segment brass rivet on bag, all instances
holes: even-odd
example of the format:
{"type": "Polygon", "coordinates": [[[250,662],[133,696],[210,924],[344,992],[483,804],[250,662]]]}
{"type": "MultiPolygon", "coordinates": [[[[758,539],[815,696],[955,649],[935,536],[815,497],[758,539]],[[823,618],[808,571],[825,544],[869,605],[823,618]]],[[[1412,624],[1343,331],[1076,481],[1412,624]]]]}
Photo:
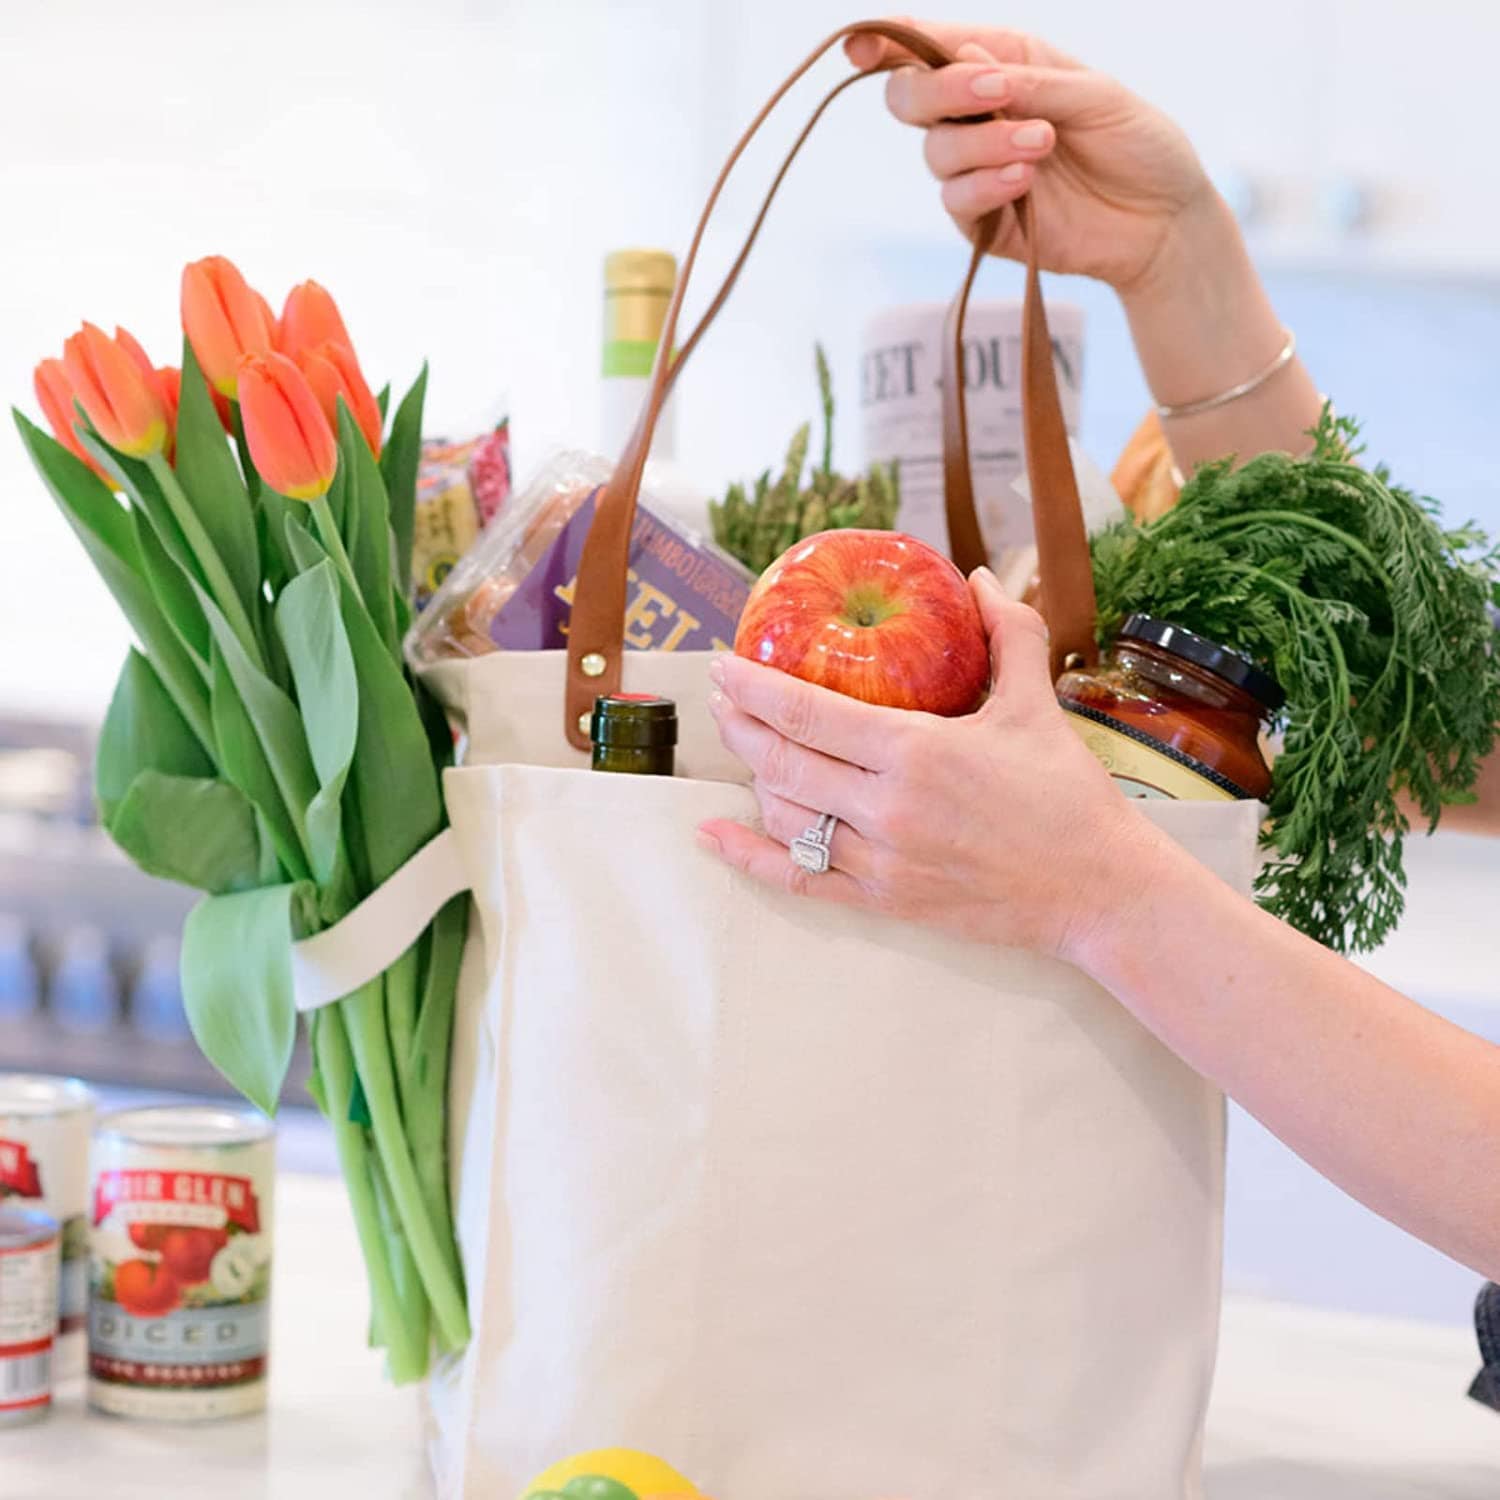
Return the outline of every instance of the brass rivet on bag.
{"type": "Polygon", "coordinates": [[[1084,656],[1077,652],[1072,652],[1065,657],[1063,665],[1065,670],[1072,671],[1081,669],[1085,664],[1084,656]]]}
{"type": "Polygon", "coordinates": [[[584,675],[593,678],[601,677],[606,670],[607,662],[604,654],[593,652],[582,656],[580,663],[580,668],[584,675]]]}
{"type": "Polygon", "coordinates": [[[586,736],[590,734],[591,726],[591,714],[588,710],[579,714],[577,722],[579,733],[586,736]]]}

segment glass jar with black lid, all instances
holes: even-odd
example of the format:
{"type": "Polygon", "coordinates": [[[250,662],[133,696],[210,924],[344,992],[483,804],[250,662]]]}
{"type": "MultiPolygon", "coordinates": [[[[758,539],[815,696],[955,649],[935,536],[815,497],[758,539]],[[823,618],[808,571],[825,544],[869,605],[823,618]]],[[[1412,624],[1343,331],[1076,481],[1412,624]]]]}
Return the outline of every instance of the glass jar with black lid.
{"type": "Polygon", "coordinates": [[[654,695],[623,693],[597,697],[591,718],[592,770],[669,776],[673,774],[678,736],[678,721],[675,701],[654,695]]]}
{"type": "Polygon", "coordinates": [[[1097,667],[1067,672],[1057,683],[1058,698],[1079,734],[1129,796],[1194,800],[1264,799],[1271,786],[1271,773],[1260,744],[1261,733],[1284,703],[1285,695],[1272,675],[1243,655],[1173,623],[1138,614],[1124,621],[1108,658],[1097,667]]]}

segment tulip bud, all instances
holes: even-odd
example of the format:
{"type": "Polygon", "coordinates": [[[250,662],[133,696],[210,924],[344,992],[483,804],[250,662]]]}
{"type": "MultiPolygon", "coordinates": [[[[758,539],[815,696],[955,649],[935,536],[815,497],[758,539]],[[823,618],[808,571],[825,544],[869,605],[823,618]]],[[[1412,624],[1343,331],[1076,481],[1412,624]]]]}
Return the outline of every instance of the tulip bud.
{"type": "Polygon", "coordinates": [[[104,441],[121,453],[137,458],[164,450],[168,435],[166,415],[157,377],[147,360],[143,369],[129,349],[86,321],[80,332],[65,340],[63,366],[76,398],[104,441]]]}
{"type": "Polygon", "coordinates": [[[177,367],[159,367],[154,371],[163,403],[168,425],[167,457],[171,460],[175,447],[178,414],[180,402],[181,372],[177,367]]]}
{"type": "Polygon", "coordinates": [[[183,271],[181,290],[181,314],[183,327],[198,362],[213,389],[226,397],[235,397],[240,362],[248,356],[268,353],[273,346],[275,323],[263,298],[248,285],[239,271],[227,258],[214,256],[189,264],[183,271]]]}
{"type": "Polygon", "coordinates": [[[333,430],[305,376],[293,361],[275,352],[246,358],[238,369],[239,403],[245,438],[253,464],[267,485],[289,498],[310,501],[324,494],[331,486],[337,466],[337,448],[333,430]]]}
{"type": "Polygon", "coordinates": [[[170,462],[174,450],[180,387],[180,371],[173,367],[154,367],[146,351],[128,331],[117,325],[114,340],[129,355],[148,383],[154,383],[161,401],[167,425],[167,438],[163,449],[170,462]]]}
{"type": "Polygon", "coordinates": [[[75,407],[75,393],[60,359],[50,358],[42,360],[35,368],[33,385],[37,400],[58,441],[113,488],[114,481],[83,446],[76,428],[78,419],[75,407]]]}
{"type": "Polygon", "coordinates": [[[352,351],[354,346],[331,294],[317,282],[309,280],[294,287],[287,297],[277,332],[277,349],[296,360],[302,353],[328,343],[339,344],[352,351]]]}
{"type": "Polygon", "coordinates": [[[380,454],[383,423],[378,404],[370,391],[352,351],[346,345],[331,342],[297,353],[295,361],[304,374],[331,426],[337,432],[337,402],[341,395],[375,456],[380,454]]]}

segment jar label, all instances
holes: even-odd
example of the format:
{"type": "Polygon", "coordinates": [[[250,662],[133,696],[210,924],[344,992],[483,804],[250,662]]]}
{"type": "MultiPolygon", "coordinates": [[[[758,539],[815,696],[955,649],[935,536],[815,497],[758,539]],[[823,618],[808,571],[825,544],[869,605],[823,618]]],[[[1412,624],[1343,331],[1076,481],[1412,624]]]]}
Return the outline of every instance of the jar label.
{"type": "Polygon", "coordinates": [[[1207,801],[1240,800],[1227,781],[1178,752],[1144,743],[1109,725],[1083,715],[1065,704],[1067,717],[1087,747],[1113,777],[1125,795],[1132,798],[1207,801]]]}

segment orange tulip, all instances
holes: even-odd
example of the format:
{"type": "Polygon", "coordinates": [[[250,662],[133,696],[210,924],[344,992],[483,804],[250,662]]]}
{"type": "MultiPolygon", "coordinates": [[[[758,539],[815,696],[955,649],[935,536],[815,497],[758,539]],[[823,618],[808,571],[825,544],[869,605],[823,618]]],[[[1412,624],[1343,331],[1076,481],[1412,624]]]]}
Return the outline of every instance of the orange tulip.
{"type": "Polygon", "coordinates": [[[297,353],[295,361],[306,377],[329,423],[337,433],[337,402],[341,395],[375,456],[379,456],[381,447],[382,421],[379,407],[363,376],[353,352],[346,345],[331,342],[297,353]]]}
{"type": "Polygon", "coordinates": [[[167,437],[165,451],[170,461],[174,450],[180,387],[180,371],[174,367],[154,367],[146,351],[128,331],[117,325],[114,340],[131,358],[148,382],[154,382],[161,400],[167,424],[167,437]]]}
{"type": "Polygon", "coordinates": [[[247,284],[239,271],[227,258],[216,256],[190,263],[183,271],[181,290],[181,316],[185,334],[211,386],[225,397],[235,397],[239,365],[246,356],[263,355],[272,349],[276,324],[264,299],[247,284]]]}
{"type": "Polygon", "coordinates": [[[135,338],[121,327],[117,325],[115,335],[115,342],[125,351],[147,379],[155,378],[157,372],[145,350],[135,338]]]}
{"type": "Polygon", "coordinates": [[[311,501],[325,494],[333,480],[337,464],[337,448],[333,431],[306,377],[293,361],[275,352],[246,358],[238,369],[239,402],[246,441],[252,461],[264,481],[273,489],[292,499],[311,501]]]}
{"type": "Polygon", "coordinates": [[[35,368],[33,381],[36,398],[57,440],[113,488],[114,481],[85,449],[76,430],[77,416],[74,390],[60,359],[51,358],[42,360],[35,368]]]}
{"type": "Polygon", "coordinates": [[[328,343],[339,344],[352,351],[354,346],[331,294],[317,282],[309,280],[294,287],[287,297],[277,332],[277,349],[295,359],[303,353],[328,343]]]}
{"type": "Polygon", "coordinates": [[[168,427],[159,383],[148,362],[143,370],[126,346],[110,338],[97,326],[84,322],[81,331],[65,341],[63,365],[74,394],[103,440],[122,453],[138,458],[163,450],[168,440],[168,427]]]}
{"type": "Polygon", "coordinates": [[[159,367],[154,371],[162,398],[168,424],[167,457],[171,460],[175,447],[177,422],[180,402],[181,372],[177,367],[159,367]]]}

